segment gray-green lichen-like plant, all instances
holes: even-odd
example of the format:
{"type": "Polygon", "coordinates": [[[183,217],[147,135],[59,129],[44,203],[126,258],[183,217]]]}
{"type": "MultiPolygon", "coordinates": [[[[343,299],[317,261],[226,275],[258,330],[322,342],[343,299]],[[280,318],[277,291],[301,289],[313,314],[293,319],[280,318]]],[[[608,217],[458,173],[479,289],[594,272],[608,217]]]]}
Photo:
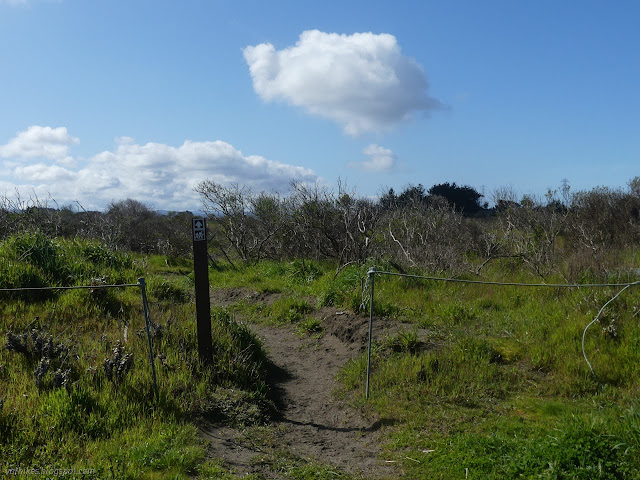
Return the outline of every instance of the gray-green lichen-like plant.
{"type": "Polygon", "coordinates": [[[35,383],[38,389],[55,388],[64,388],[69,390],[72,382],[74,369],[73,363],[75,356],[71,354],[72,346],[69,342],[58,341],[51,335],[47,333],[47,326],[39,328],[28,329],[21,333],[15,333],[9,329],[6,335],[6,349],[22,354],[30,364],[35,365],[33,373],[35,383]]]}
{"type": "Polygon", "coordinates": [[[40,389],[43,385],[45,376],[49,370],[51,361],[47,357],[42,357],[35,370],[34,371],[34,377],[36,385],[40,389]]]}
{"type": "Polygon", "coordinates": [[[106,376],[110,381],[117,385],[122,381],[133,366],[133,353],[125,353],[125,347],[118,341],[115,347],[113,348],[111,356],[104,359],[103,366],[106,376]]]}

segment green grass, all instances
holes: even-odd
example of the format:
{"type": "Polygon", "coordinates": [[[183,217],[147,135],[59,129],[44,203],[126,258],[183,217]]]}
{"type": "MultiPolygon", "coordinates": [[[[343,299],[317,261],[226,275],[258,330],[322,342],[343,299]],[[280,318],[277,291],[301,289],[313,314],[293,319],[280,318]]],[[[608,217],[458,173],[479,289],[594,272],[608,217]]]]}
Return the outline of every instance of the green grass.
{"type": "MultiPolygon", "coordinates": [[[[312,313],[324,307],[362,312],[367,265],[346,267],[336,275],[335,264],[311,261],[261,262],[257,265],[218,266],[210,271],[211,289],[242,288],[259,293],[263,301],[242,300],[226,308],[213,308],[212,323],[215,355],[212,368],[198,363],[190,261],[162,256],[145,257],[113,252],[98,242],[58,239],[31,234],[0,241],[0,287],[134,283],[141,275],[147,279],[160,398],[155,402],[139,288],[5,294],[0,303],[0,433],[0,463],[9,466],[60,466],[96,469],[98,478],[237,478],[236,474],[205,454],[206,449],[191,420],[201,417],[247,429],[263,424],[275,407],[268,401],[267,357],[242,320],[293,328],[301,335],[323,335],[323,325],[312,313]],[[4,349],[10,338],[24,347],[4,349]]],[[[584,328],[617,290],[507,287],[445,283],[377,275],[375,282],[374,315],[404,323],[400,332],[375,341],[372,358],[371,400],[364,401],[365,356],[358,356],[340,371],[341,395],[364,414],[381,421],[385,457],[402,467],[404,478],[640,479],[640,407],[637,402],[640,380],[639,287],[630,288],[611,304],[588,332],[585,348],[597,376],[592,375],[582,355],[581,342],[584,328]]],[[[336,478],[332,468],[292,456],[286,451],[274,451],[264,460],[267,468],[286,478],[336,478]]],[[[495,261],[482,270],[486,280],[536,283],[540,280],[510,260],[495,261]]],[[[547,278],[548,283],[563,283],[560,276],[547,278]]]]}
{"type": "Polygon", "coordinates": [[[638,466],[638,417],[635,411],[612,408],[606,413],[593,411],[575,403],[558,411],[544,414],[544,418],[535,418],[535,412],[504,412],[500,415],[487,415],[481,418],[472,418],[468,410],[456,412],[459,420],[464,420],[464,428],[456,428],[443,433],[436,430],[430,433],[406,426],[396,433],[387,448],[395,452],[404,452],[421,463],[404,460],[403,464],[411,476],[427,475],[431,478],[471,478],[482,479],[519,478],[609,478],[637,478],[638,466]]]}
{"type": "Polygon", "coordinates": [[[62,286],[121,283],[136,283],[139,276],[147,277],[153,340],[160,397],[155,399],[139,288],[65,290],[42,294],[29,292],[5,293],[0,304],[0,331],[3,337],[0,352],[0,441],[0,463],[5,467],[95,468],[96,478],[211,478],[216,468],[206,461],[206,448],[191,420],[201,417],[242,425],[264,422],[272,407],[266,399],[266,359],[256,338],[227,312],[217,312],[212,319],[215,355],[212,367],[199,363],[195,333],[195,313],[183,262],[137,256],[111,252],[99,243],[76,240],[52,239],[38,235],[27,235],[0,242],[0,288],[45,285],[62,286]]]}
{"type": "Polygon", "coordinates": [[[430,331],[423,341],[432,346],[422,350],[410,347],[418,342],[411,330],[388,340],[380,339],[372,356],[371,401],[362,400],[366,360],[363,356],[351,362],[341,373],[345,393],[352,395],[354,404],[395,424],[388,432],[387,452],[406,468],[408,478],[640,478],[640,437],[638,433],[637,387],[640,379],[640,331],[637,327],[637,311],[640,289],[630,289],[608,308],[587,335],[586,349],[598,377],[592,376],[582,356],[581,341],[583,330],[604,303],[616,293],[617,289],[591,290],[530,289],[507,287],[407,282],[399,278],[376,278],[376,297],[404,312],[395,316],[430,331]]]}
{"type": "MultiPolygon", "coordinates": [[[[410,324],[396,336],[377,339],[372,358],[371,401],[364,402],[365,356],[355,359],[342,369],[343,395],[352,400],[354,406],[386,421],[386,454],[404,467],[409,478],[638,478],[640,451],[636,397],[640,376],[640,331],[637,327],[639,289],[631,288],[609,306],[587,335],[586,350],[598,377],[592,375],[582,356],[581,341],[584,328],[617,289],[568,289],[454,284],[425,280],[377,276],[374,314],[410,324]]],[[[320,327],[295,309],[299,298],[316,298],[316,308],[328,306],[360,310],[367,266],[346,268],[335,279],[331,265],[316,264],[323,273],[304,278],[287,276],[291,265],[263,263],[251,272],[224,272],[225,284],[264,288],[264,283],[272,284],[283,297],[269,305],[246,307],[250,319],[276,324],[296,322],[299,333],[320,327]]],[[[494,262],[483,270],[483,279],[538,284],[540,279],[507,260],[494,262]]],[[[564,283],[562,276],[546,278],[547,283],[564,283]]]]}

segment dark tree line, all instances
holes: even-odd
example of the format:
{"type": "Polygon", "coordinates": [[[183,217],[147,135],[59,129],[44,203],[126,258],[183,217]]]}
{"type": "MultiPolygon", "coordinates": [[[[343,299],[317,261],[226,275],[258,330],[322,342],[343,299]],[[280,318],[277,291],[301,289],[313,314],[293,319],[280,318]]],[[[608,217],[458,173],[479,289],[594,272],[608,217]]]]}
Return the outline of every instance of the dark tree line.
{"type": "Polygon", "coordinates": [[[472,187],[468,186],[458,186],[455,182],[451,183],[448,182],[432,186],[427,192],[422,185],[406,187],[398,196],[392,188],[380,198],[380,208],[387,209],[402,208],[419,203],[427,205],[444,199],[455,211],[468,217],[472,217],[483,211],[488,211],[488,202],[481,203],[482,195],[472,187]]]}

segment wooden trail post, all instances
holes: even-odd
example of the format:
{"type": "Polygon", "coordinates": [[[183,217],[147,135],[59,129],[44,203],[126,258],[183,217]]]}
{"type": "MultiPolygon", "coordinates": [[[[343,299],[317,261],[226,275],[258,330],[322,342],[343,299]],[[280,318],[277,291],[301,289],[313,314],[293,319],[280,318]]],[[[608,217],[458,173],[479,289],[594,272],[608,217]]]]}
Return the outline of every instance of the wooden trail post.
{"type": "Polygon", "coordinates": [[[208,268],[207,237],[206,220],[203,218],[194,218],[192,226],[193,236],[193,248],[194,270],[197,324],[198,347],[199,359],[204,363],[210,363],[212,359],[213,348],[212,343],[209,285],[208,268]]]}

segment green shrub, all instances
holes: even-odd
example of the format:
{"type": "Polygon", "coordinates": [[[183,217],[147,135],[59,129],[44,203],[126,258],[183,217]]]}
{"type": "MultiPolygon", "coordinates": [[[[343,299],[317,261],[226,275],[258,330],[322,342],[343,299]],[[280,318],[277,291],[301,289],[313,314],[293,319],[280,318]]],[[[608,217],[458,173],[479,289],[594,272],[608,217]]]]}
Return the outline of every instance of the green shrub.
{"type": "Polygon", "coordinates": [[[129,256],[122,253],[111,250],[103,243],[95,241],[89,241],[85,242],[78,242],[82,257],[95,265],[104,266],[119,269],[128,269],[133,267],[133,261],[129,256]]]}
{"type": "Polygon", "coordinates": [[[213,346],[214,350],[214,372],[220,385],[231,387],[237,387],[251,391],[266,392],[266,368],[268,364],[266,355],[263,350],[259,341],[245,324],[237,322],[233,316],[226,310],[217,310],[212,313],[212,334],[215,341],[213,346]]]}
{"type": "Polygon", "coordinates": [[[296,281],[307,283],[311,283],[322,276],[323,272],[321,268],[313,262],[308,260],[295,260],[288,264],[287,272],[289,277],[296,281]]]}
{"type": "Polygon", "coordinates": [[[419,351],[421,344],[418,334],[417,329],[404,330],[386,339],[384,343],[385,346],[397,352],[412,353],[416,353],[419,351]]]}
{"type": "Polygon", "coordinates": [[[515,431],[511,428],[505,431],[501,424],[496,432],[490,435],[464,434],[453,437],[453,448],[438,455],[431,468],[437,469],[439,464],[459,464],[458,470],[468,469],[477,478],[497,479],[502,478],[580,479],[588,480],[597,479],[615,480],[620,479],[635,479],[640,465],[640,458],[638,454],[638,445],[629,445],[624,436],[617,433],[608,426],[599,422],[594,422],[582,417],[573,416],[559,421],[553,430],[546,434],[539,431],[515,431]],[[456,458],[456,452],[465,451],[463,460],[456,458]]]}
{"type": "Polygon", "coordinates": [[[462,324],[474,319],[475,315],[472,309],[454,301],[453,303],[445,303],[437,314],[444,323],[448,325],[455,325],[462,324]]]}
{"type": "MultiPolygon", "coordinates": [[[[0,264],[0,288],[5,289],[30,288],[38,288],[50,286],[43,274],[42,271],[30,264],[13,260],[14,261],[2,261],[0,264]]],[[[22,292],[14,292],[6,295],[11,298],[33,299],[43,299],[50,298],[54,295],[54,291],[24,291],[22,292]]]]}
{"type": "Polygon", "coordinates": [[[303,319],[304,315],[310,313],[313,309],[306,300],[293,297],[284,297],[277,300],[267,308],[267,316],[269,322],[277,325],[284,324],[291,324],[296,323],[303,319]]]}
{"type": "Polygon", "coordinates": [[[155,276],[150,279],[148,289],[149,295],[158,300],[163,301],[177,303],[186,303],[190,298],[190,294],[185,285],[184,282],[156,277],[155,276]]]}
{"type": "Polygon", "coordinates": [[[320,320],[312,317],[308,317],[308,318],[299,322],[296,328],[297,333],[300,335],[320,335],[324,332],[324,328],[320,320]]]}
{"type": "Polygon", "coordinates": [[[63,438],[71,432],[79,434],[91,439],[103,437],[108,433],[104,409],[92,393],[84,388],[80,387],[67,391],[63,389],[50,392],[43,402],[37,414],[41,428],[56,438],[63,438]]]}

